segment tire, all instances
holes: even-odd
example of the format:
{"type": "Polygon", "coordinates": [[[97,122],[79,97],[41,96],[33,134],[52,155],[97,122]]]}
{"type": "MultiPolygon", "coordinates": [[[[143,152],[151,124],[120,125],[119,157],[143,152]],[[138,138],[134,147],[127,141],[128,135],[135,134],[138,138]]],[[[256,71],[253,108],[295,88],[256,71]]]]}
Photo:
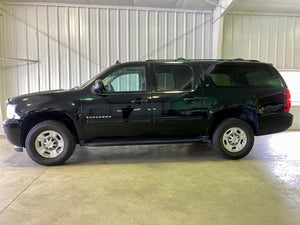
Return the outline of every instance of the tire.
{"type": "Polygon", "coordinates": [[[230,118],[232,119],[227,119],[221,122],[218,126],[214,132],[212,140],[213,147],[224,157],[230,159],[240,159],[246,156],[251,150],[253,146],[254,142],[254,134],[252,129],[249,124],[242,120],[238,119],[230,118]]]}
{"type": "Polygon", "coordinates": [[[39,164],[49,166],[58,165],[63,163],[71,156],[74,151],[76,143],[74,137],[68,129],[61,123],[52,120],[48,120],[40,123],[34,126],[29,132],[26,138],[25,143],[25,147],[27,152],[31,159],[39,164]]]}

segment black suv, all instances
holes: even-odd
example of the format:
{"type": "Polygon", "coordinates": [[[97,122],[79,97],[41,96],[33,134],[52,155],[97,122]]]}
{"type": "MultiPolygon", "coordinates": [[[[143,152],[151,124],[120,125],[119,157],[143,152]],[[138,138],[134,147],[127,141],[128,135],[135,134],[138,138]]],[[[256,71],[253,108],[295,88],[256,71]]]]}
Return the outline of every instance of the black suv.
{"type": "Polygon", "coordinates": [[[68,90],[61,90],[35,93],[12,98],[7,100],[7,119],[3,124],[4,132],[9,141],[15,146],[15,150],[20,151],[25,147],[29,155],[35,162],[45,165],[56,165],[64,162],[72,155],[76,144],[92,146],[186,142],[211,141],[215,149],[228,159],[239,159],[247,155],[253,147],[254,135],[261,135],[284,131],[291,126],[293,118],[289,111],[291,105],[290,94],[284,81],[278,72],[272,65],[253,60],[192,60],[178,59],[176,60],[150,60],[139,62],[117,63],[79,87],[68,90]]]}

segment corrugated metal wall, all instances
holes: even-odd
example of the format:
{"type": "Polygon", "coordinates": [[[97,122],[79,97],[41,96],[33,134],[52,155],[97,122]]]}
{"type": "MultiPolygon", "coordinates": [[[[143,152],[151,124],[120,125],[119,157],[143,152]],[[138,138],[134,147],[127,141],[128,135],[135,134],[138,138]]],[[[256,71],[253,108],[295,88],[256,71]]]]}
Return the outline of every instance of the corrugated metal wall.
{"type": "Polygon", "coordinates": [[[4,99],[21,94],[52,89],[69,88],[79,85],[91,77],[114,63],[118,58],[122,62],[148,59],[153,58],[175,58],[179,57],[194,58],[211,58],[212,16],[211,12],[171,11],[124,8],[104,8],[98,7],[69,5],[21,4],[3,4],[0,12],[2,16],[1,33],[2,57],[29,59],[39,61],[38,63],[12,60],[1,60],[3,87],[1,91],[2,112],[4,108],[4,99]]]}
{"type": "Polygon", "coordinates": [[[300,16],[267,15],[230,14],[225,16],[224,23],[223,37],[222,54],[222,58],[235,58],[256,59],[274,64],[279,69],[300,69],[300,16]]]}

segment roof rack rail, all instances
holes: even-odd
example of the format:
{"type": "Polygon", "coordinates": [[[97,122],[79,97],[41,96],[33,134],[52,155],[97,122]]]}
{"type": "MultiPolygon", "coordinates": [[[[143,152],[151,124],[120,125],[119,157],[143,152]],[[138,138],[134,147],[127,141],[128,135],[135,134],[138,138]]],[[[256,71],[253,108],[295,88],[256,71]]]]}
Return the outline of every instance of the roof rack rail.
{"type": "Polygon", "coordinates": [[[175,59],[175,61],[185,61],[186,59],[182,57],[178,57],[180,58],[175,59]]]}

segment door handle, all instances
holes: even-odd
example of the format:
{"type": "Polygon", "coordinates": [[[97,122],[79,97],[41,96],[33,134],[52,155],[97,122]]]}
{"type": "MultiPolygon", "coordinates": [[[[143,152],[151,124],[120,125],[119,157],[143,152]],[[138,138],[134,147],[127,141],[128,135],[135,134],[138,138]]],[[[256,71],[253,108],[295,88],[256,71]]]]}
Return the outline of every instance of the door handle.
{"type": "Polygon", "coordinates": [[[188,103],[194,103],[196,101],[200,101],[200,99],[196,97],[191,97],[193,98],[184,98],[184,101],[188,103]]]}
{"type": "Polygon", "coordinates": [[[131,101],[132,104],[138,104],[147,103],[148,101],[148,100],[140,98],[137,98],[131,101]]]}

